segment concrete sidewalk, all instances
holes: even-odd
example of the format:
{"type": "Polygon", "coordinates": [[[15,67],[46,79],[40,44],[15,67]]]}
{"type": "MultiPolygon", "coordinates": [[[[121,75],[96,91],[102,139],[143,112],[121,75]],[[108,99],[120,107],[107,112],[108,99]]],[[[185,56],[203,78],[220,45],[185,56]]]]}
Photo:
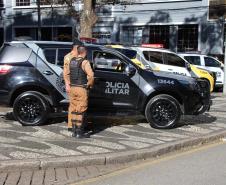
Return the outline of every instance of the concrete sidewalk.
{"type": "MultiPolygon", "coordinates": [[[[217,94],[213,98],[213,105],[209,113],[195,117],[196,116],[187,116],[182,119],[178,128],[167,130],[157,130],[150,127],[143,118],[125,119],[95,119],[91,120],[95,126],[95,131],[91,138],[82,140],[77,140],[70,137],[70,133],[66,129],[66,123],[64,122],[38,127],[23,127],[17,122],[5,119],[3,112],[0,121],[0,172],[0,184],[2,179],[7,180],[12,171],[19,170],[38,170],[41,174],[48,169],[65,169],[63,170],[82,168],[89,166],[103,166],[107,165],[125,163],[132,161],[154,157],[187,147],[190,147],[213,141],[218,140],[226,136],[226,112],[225,108],[226,104],[226,99],[217,94]]],[[[22,178],[22,173],[20,173],[13,177],[22,178]]]]}

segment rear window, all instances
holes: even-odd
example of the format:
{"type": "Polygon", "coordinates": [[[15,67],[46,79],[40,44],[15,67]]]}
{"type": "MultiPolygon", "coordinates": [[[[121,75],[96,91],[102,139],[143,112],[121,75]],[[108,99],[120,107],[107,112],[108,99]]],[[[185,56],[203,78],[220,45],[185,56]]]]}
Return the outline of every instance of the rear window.
{"type": "Polygon", "coordinates": [[[161,52],[151,51],[143,51],[143,52],[145,59],[151,62],[163,64],[163,60],[162,53],[161,52]]]}
{"type": "Polygon", "coordinates": [[[4,63],[6,64],[13,63],[17,63],[29,61],[28,60],[31,54],[32,50],[29,48],[24,48],[20,47],[22,48],[11,46],[5,46],[1,49],[0,54],[0,63],[4,63]]]}
{"type": "Polygon", "coordinates": [[[63,66],[64,62],[64,57],[72,50],[69,48],[67,49],[58,49],[57,64],[57,65],[62,66],[63,66]]]}
{"type": "Polygon", "coordinates": [[[201,65],[201,61],[199,56],[184,56],[185,60],[186,60],[191,64],[197,65],[201,65]]]}
{"type": "Polygon", "coordinates": [[[205,66],[210,67],[221,67],[221,64],[217,61],[214,59],[210,57],[205,57],[204,56],[205,66]]]}
{"type": "Polygon", "coordinates": [[[72,50],[69,48],[47,48],[45,49],[44,50],[44,54],[46,58],[46,60],[50,63],[55,64],[59,66],[63,66],[64,62],[64,57],[72,50]]]}
{"type": "Polygon", "coordinates": [[[56,53],[57,49],[44,49],[44,54],[46,58],[46,59],[49,63],[56,64],[56,53]]]}
{"type": "Polygon", "coordinates": [[[185,61],[183,59],[176,55],[171,53],[165,53],[165,60],[166,60],[168,65],[170,65],[180,67],[185,67],[185,61]]]}

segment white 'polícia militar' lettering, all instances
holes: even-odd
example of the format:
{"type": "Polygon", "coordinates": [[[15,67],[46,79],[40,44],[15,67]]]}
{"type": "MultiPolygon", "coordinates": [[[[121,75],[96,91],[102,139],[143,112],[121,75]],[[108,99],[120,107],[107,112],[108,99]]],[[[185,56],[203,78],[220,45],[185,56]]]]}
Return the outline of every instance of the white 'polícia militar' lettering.
{"type": "Polygon", "coordinates": [[[130,91],[129,85],[128,83],[118,82],[106,82],[106,86],[105,93],[108,94],[124,95],[129,95],[130,91]]]}

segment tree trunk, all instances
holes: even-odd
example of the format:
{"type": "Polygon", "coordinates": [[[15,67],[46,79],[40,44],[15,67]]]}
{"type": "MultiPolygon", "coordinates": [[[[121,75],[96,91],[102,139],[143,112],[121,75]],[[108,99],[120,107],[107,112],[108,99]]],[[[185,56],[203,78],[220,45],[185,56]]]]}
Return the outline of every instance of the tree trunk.
{"type": "Polygon", "coordinates": [[[92,36],[92,29],[95,24],[97,21],[97,15],[95,13],[95,0],[83,0],[84,7],[82,13],[81,12],[80,23],[80,30],[81,28],[80,35],[82,37],[86,37],[91,38],[92,36]]]}

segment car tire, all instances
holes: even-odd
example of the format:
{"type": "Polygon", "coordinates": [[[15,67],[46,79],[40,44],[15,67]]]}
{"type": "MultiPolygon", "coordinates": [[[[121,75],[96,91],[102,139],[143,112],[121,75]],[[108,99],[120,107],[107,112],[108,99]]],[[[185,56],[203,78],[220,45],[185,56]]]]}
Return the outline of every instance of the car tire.
{"type": "Polygon", "coordinates": [[[13,113],[16,120],[20,122],[23,126],[35,126],[42,125],[48,118],[48,116],[50,112],[50,105],[48,101],[43,94],[35,91],[28,91],[19,95],[15,100],[13,106],[13,113]]]}
{"type": "Polygon", "coordinates": [[[148,122],[150,123],[151,127],[161,129],[166,129],[173,128],[178,122],[180,120],[181,114],[180,104],[178,102],[174,97],[164,94],[160,94],[162,95],[158,95],[150,99],[146,106],[145,111],[145,115],[148,122]]]}

